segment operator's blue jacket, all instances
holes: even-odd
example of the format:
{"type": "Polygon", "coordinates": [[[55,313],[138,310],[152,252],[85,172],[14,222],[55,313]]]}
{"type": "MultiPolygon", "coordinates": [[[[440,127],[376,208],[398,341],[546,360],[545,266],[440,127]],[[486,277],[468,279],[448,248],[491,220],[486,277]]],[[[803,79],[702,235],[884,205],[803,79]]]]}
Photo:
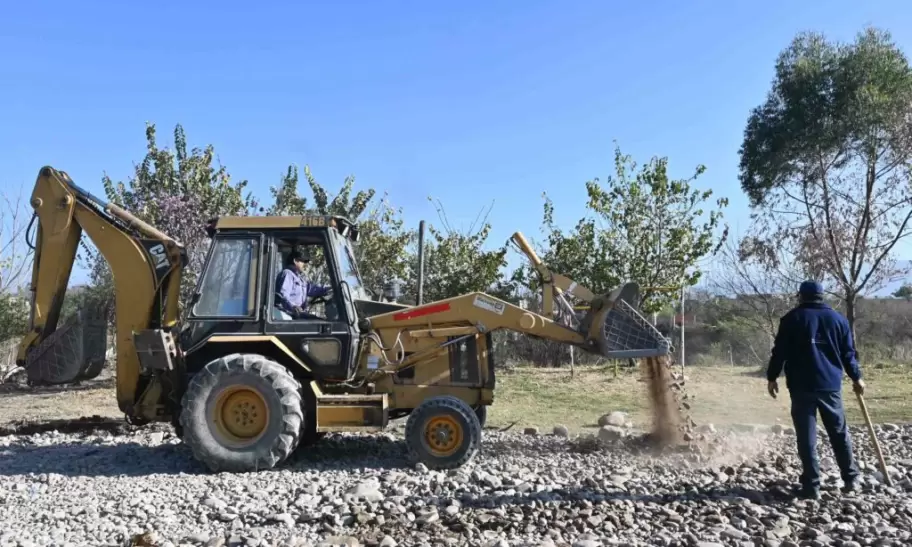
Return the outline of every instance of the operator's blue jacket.
{"type": "Polygon", "coordinates": [[[852,332],[845,317],[824,303],[801,303],[781,318],[767,373],[768,381],[777,380],[784,366],[788,390],[795,392],[824,392],[841,391],[843,370],[854,382],[861,379],[852,332]]]}

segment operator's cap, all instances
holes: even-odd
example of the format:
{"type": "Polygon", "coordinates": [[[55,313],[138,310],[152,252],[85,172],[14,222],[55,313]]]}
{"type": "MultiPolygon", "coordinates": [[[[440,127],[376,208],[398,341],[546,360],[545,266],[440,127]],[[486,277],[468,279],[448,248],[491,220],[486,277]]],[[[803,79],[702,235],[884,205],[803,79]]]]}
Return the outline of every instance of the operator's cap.
{"type": "Polygon", "coordinates": [[[311,256],[309,250],[303,249],[298,248],[293,250],[289,255],[289,260],[292,261],[311,262],[311,256]]]}
{"type": "Polygon", "coordinates": [[[808,280],[801,283],[798,291],[800,295],[805,296],[822,296],[824,291],[823,292],[823,287],[818,281],[808,280]]]}

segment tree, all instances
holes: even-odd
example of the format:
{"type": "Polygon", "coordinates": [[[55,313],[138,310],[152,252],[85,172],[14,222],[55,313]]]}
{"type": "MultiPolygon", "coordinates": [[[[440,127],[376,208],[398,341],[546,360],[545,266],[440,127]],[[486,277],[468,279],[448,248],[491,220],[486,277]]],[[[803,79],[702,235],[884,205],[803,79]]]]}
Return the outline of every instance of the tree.
{"type": "MultiPolygon", "coordinates": [[[[428,197],[434,203],[442,228],[427,224],[428,236],[425,240],[425,274],[424,297],[425,302],[439,300],[478,291],[509,300],[511,286],[505,278],[503,269],[506,265],[506,245],[492,249],[485,249],[491,226],[487,219],[490,207],[484,217],[479,216],[467,230],[457,230],[450,224],[441,201],[428,197]]],[[[409,268],[406,290],[411,295],[417,295],[417,248],[408,262],[409,268]]]]}
{"type": "MultiPolygon", "coordinates": [[[[157,147],[155,125],[146,124],[147,153],[142,162],[135,166],[134,176],[126,182],[114,182],[105,174],[103,178],[103,186],[108,199],[182,243],[187,250],[189,262],[184,271],[181,289],[181,307],[191,296],[204,262],[209,243],[205,230],[206,223],[212,218],[229,215],[247,215],[259,206],[250,192],[245,193],[247,181],[232,182],[227,169],[220,165],[216,168],[213,164],[216,157],[212,144],[203,149],[194,148],[188,152],[186,137],[181,125],[176,126],[174,132],[174,150],[157,147]]],[[[96,253],[90,253],[94,262],[92,276],[94,284],[110,288],[112,284],[111,273],[105,261],[96,253]]]]}
{"type": "Polygon", "coordinates": [[[634,160],[615,148],[615,177],[609,177],[603,185],[597,178],[586,183],[588,214],[568,233],[564,233],[553,221],[553,204],[545,195],[544,221],[547,243],[543,252],[543,260],[552,268],[587,286],[597,294],[608,292],[623,282],[636,281],[641,289],[641,306],[644,311],[651,312],[661,309],[676,299],[682,286],[694,286],[702,276],[698,261],[716,252],[727,237],[727,226],[718,234],[727,200],[723,198],[716,200],[717,209],[710,212],[701,224],[705,202],[712,197],[713,192],[693,189],[692,184],[706,169],[700,165],[690,179],[670,179],[667,171],[668,159],[654,157],[637,172],[634,160]],[[662,290],[670,286],[674,291],[662,290]]]}
{"type": "Polygon", "coordinates": [[[337,194],[332,195],[316,180],[308,165],[303,168],[313,201],[312,207],[306,196],[300,195],[298,168],[292,165],[288,169],[279,186],[271,188],[274,203],[266,212],[270,215],[296,215],[313,214],[342,216],[359,224],[360,236],[359,242],[353,249],[364,286],[375,296],[382,294],[385,285],[392,280],[405,280],[409,271],[409,255],[407,249],[414,236],[414,231],[405,228],[401,210],[390,205],[386,193],[378,203],[374,199],[377,192],[373,189],[361,190],[352,196],[355,178],[347,176],[337,194]]]}
{"type": "Polygon", "coordinates": [[[36,224],[26,222],[27,210],[22,204],[21,193],[15,196],[7,195],[0,196],[0,342],[4,353],[0,358],[0,382],[7,381],[19,368],[14,364],[19,338],[27,333],[29,316],[28,299],[25,285],[33,258],[32,248],[26,245],[27,238],[34,238],[37,228],[36,224]]]}
{"type": "Polygon", "coordinates": [[[15,196],[0,194],[0,295],[4,296],[18,294],[23,288],[33,260],[33,246],[37,228],[37,220],[26,222],[29,211],[24,207],[21,193],[15,196]]]}
{"type": "Polygon", "coordinates": [[[859,34],[852,44],[833,43],[818,33],[800,33],[778,57],[772,87],[764,104],[751,111],[740,150],[740,182],[754,212],[752,231],[763,248],[781,249],[793,259],[800,258],[817,263],[823,283],[844,302],[847,317],[854,330],[857,296],[878,289],[909,270],[897,266],[893,250],[898,242],[910,233],[912,214],[912,188],[910,184],[910,161],[912,157],[912,71],[906,58],[885,32],[870,28],[859,34]]]}
{"type": "Polygon", "coordinates": [[[739,325],[746,325],[756,332],[762,332],[768,340],[767,349],[771,347],[777,332],[780,318],[794,306],[794,297],[796,285],[794,281],[795,273],[792,269],[784,271],[751,255],[750,240],[746,238],[736,245],[728,241],[720,253],[709,282],[716,293],[729,299],[722,319],[739,325]]]}
{"type": "Polygon", "coordinates": [[[891,294],[893,297],[903,299],[908,301],[912,300],[912,285],[904,284],[891,294]]]}

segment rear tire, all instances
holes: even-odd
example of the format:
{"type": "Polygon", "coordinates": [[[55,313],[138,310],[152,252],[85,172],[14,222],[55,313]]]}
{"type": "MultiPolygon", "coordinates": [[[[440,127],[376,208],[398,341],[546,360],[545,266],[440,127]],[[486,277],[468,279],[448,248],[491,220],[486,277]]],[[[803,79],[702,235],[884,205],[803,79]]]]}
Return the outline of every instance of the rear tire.
{"type": "Polygon", "coordinates": [[[183,432],[182,439],[190,448],[197,459],[213,471],[246,472],[273,468],[287,458],[299,444],[303,419],[300,385],[283,366],[262,356],[253,354],[231,354],[211,362],[193,376],[182,399],[180,425],[183,432]]]}
{"type": "Polygon", "coordinates": [[[439,470],[459,467],[471,461],[479,449],[481,442],[481,428],[476,412],[467,404],[458,398],[447,396],[428,398],[411,412],[406,424],[405,438],[410,458],[414,461],[425,464],[428,468],[439,470]]]}

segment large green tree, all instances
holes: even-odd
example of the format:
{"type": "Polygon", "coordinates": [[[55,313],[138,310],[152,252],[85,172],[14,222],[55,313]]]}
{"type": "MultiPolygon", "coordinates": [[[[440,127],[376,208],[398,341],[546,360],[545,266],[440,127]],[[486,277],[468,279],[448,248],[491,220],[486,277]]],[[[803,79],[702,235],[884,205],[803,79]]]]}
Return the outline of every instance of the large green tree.
{"type": "Polygon", "coordinates": [[[716,200],[714,209],[708,212],[703,209],[714,193],[693,188],[693,183],[706,169],[700,165],[691,178],[674,180],[668,176],[668,158],[654,158],[638,169],[635,162],[617,148],[615,154],[615,174],[602,183],[597,178],[586,183],[586,215],[567,233],[555,224],[553,203],[545,196],[544,227],[547,237],[542,259],[554,270],[562,273],[587,286],[598,294],[608,292],[623,282],[636,281],[641,289],[641,308],[648,312],[658,311],[674,300],[683,286],[694,286],[703,275],[697,261],[715,253],[727,236],[727,228],[722,222],[722,209],[728,204],[724,197],[716,200]]]}
{"type": "Polygon", "coordinates": [[[912,214],[912,162],[912,70],[906,57],[886,32],[868,27],[850,43],[834,42],[817,33],[800,33],[778,57],[771,89],[765,102],[750,113],[740,151],[740,184],[755,212],[753,230],[760,252],[772,256],[768,249],[788,250],[789,260],[800,259],[814,262],[829,290],[844,301],[847,317],[854,329],[857,296],[878,289],[908,271],[898,266],[894,251],[896,244],[910,233],[912,214]]]}

